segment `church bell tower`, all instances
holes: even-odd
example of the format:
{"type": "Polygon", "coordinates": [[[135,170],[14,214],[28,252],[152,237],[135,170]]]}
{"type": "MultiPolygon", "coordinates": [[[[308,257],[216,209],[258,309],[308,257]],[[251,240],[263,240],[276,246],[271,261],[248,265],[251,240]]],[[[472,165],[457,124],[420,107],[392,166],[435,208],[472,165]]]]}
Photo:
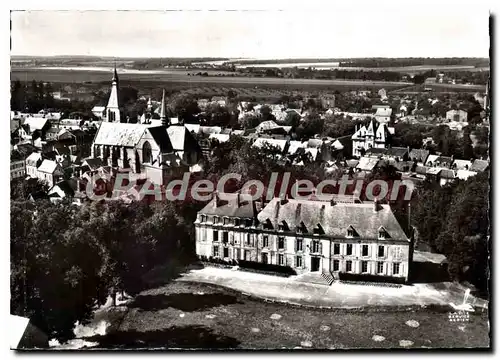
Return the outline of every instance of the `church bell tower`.
{"type": "Polygon", "coordinates": [[[106,109],[106,118],[107,122],[121,122],[120,110],[118,96],[118,92],[119,84],[117,72],[116,67],[116,63],[115,63],[113,76],[112,81],[112,85],[111,92],[108,103],[106,109]]]}

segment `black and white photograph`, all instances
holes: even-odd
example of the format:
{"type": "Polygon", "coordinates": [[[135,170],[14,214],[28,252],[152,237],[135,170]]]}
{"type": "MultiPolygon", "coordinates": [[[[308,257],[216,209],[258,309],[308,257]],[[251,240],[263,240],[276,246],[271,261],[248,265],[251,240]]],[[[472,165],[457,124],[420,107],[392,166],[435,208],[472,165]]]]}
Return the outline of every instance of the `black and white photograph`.
{"type": "Polygon", "coordinates": [[[257,9],[214,8],[173,9],[125,10],[116,2],[109,10],[10,10],[10,23],[10,221],[10,298],[7,334],[12,352],[181,351],[263,351],[310,352],[480,350],[492,351],[492,202],[492,62],[495,16],[484,2],[424,2],[333,2],[257,9]]]}

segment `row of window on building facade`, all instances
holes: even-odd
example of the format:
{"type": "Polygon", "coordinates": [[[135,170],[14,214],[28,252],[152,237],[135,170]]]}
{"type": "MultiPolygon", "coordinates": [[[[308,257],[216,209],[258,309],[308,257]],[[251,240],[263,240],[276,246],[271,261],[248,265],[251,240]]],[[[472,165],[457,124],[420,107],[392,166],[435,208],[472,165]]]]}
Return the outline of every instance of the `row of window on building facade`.
{"type": "MultiPolygon", "coordinates": [[[[384,262],[379,260],[376,264],[376,270],[377,274],[384,274],[384,262]]],[[[398,275],[400,271],[400,263],[395,261],[392,265],[392,275],[398,275]]],[[[345,260],[345,272],[353,272],[353,260],[345,260]]],[[[303,267],[303,256],[297,255],[295,258],[295,267],[299,268],[303,267]]],[[[362,259],[361,264],[361,273],[368,273],[368,261],[362,259]]],[[[280,253],[277,258],[278,265],[282,266],[286,265],[284,254],[280,253]]],[[[333,271],[340,271],[341,260],[335,259],[333,261],[333,271]]],[[[265,264],[269,264],[269,255],[266,253],[261,253],[261,262],[265,264]]],[[[220,257],[219,249],[219,245],[213,245],[213,257],[220,257]]],[[[229,248],[223,246],[223,251],[222,258],[229,258],[229,248]]],[[[244,250],[243,255],[243,260],[250,260],[250,250],[244,250]]],[[[240,259],[241,254],[240,249],[236,249],[236,259],[240,259]]],[[[379,257],[383,251],[383,247],[379,247],[379,257]]]]}
{"type": "MultiPolygon", "coordinates": [[[[341,248],[340,243],[333,243],[333,255],[349,255],[353,255],[353,244],[346,244],[346,254],[341,254],[341,248]]],[[[311,252],[321,252],[321,242],[318,240],[313,240],[311,247],[311,252]]],[[[295,241],[295,252],[303,251],[303,239],[298,237],[295,241]]],[[[285,250],[285,245],[286,241],[284,236],[279,236],[277,243],[278,250],[285,250]]],[[[362,244],[361,247],[361,256],[369,256],[369,245],[362,244]]],[[[222,232],[222,244],[229,244],[229,232],[222,232]]],[[[385,245],[378,245],[378,257],[385,257],[385,245]]],[[[263,235],[262,238],[263,247],[268,249],[269,245],[269,235],[263,235]]],[[[213,242],[219,242],[219,230],[213,230],[213,242]]],[[[251,234],[247,234],[245,244],[245,246],[253,246],[251,239],[251,234]]]]}

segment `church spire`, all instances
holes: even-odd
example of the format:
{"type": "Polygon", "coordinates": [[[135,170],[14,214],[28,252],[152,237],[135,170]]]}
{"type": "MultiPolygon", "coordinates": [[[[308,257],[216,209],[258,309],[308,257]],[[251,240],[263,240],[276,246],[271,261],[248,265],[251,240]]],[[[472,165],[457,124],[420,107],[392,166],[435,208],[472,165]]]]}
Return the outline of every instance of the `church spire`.
{"type": "Polygon", "coordinates": [[[106,117],[108,122],[121,122],[120,111],[118,96],[118,78],[116,69],[116,65],[115,63],[113,75],[111,91],[110,95],[106,109],[106,117]]]}
{"type": "Polygon", "coordinates": [[[112,81],[113,83],[117,83],[118,81],[118,77],[116,67],[116,61],[115,59],[114,66],[114,71],[112,81]]]}
{"type": "Polygon", "coordinates": [[[165,94],[165,89],[163,89],[162,99],[160,111],[160,117],[161,123],[163,126],[167,126],[168,124],[168,119],[166,113],[165,94]]]}

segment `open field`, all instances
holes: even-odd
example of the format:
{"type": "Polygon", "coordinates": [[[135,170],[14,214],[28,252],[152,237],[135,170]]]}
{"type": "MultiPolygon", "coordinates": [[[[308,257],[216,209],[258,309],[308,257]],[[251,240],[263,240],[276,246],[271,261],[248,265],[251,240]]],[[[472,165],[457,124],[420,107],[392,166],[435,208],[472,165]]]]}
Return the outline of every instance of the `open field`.
{"type": "MultiPolygon", "coordinates": [[[[127,70],[119,73],[121,83],[125,85],[132,85],[140,83],[141,87],[164,87],[174,89],[186,89],[201,86],[224,86],[248,88],[264,88],[294,90],[312,90],[317,89],[334,91],[335,90],[344,91],[365,89],[372,90],[384,89],[398,92],[399,88],[409,92],[420,92],[421,85],[412,89],[413,83],[374,81],[348,80],[290,79],[258,77],[206,76],[190,76],[188,70],[127,70]]],[[[24,68],[12,68],[11,73],[11,80],[17,79],[27,82],[34,80],[68,84],[95,83],[108,85],[111,78],[111,72],[106,68],[89,68],[74,70],[70,70],[58,68],[40,68],[36,69],[24,68]]],[[[439,92],[475,92],[484,90],[484,86],[480,85],[445,84],[432,84],[428,86],[439,92]]],[[[211,73],[222,73],[212,69],[211,73]]]]}
{"type": "Polygon", "coordinates": [[[424,89],[432,89],[433,92],[445,93],[468,92],[472,93],[479,92],[481,93],[485,91],[485,85],[474,85],[456,84],[434,83],[429,84],[413,85],[396,89],[391,89],[391,94],[416,94],[425,91],[424,89]]]}
{"type": "Polygon", "coordinates": [[[124,308],[103,310],[99,317],[100,321],[109,313],[109,326],[106,335],[86,336],[85,340],[92,342],[99,348],[117,349],[134,348],[164,349],[171,348],[210,349],[291,349],[295,348],[310,349],[427,348],[489,348],[488,311],[471,313],[467,322],[453,322],[449,320],[449,309],[442,307],[380,308],[374,307],[368,310],[328,310],[301,308],[282,304],[268,303],[250,298],[226,289],[205,284],[174,282],[166,286],[143,292],[124,308]]]}
{"type": "MultiPolygon", "coordinates": [[[[120,80],[134,82],[138,81],[159,82],[173,82],[195,84],[225,84],[272,85],[295,86],[309,85],[318,86],[331,86],[361,88],[390,88],[401,87],[411,85],[411,83],[374,81],[342,80],[298,79],[265,78],[249,77],[217,77],[189,76],[187,70],[178,70],[180,71],[169,70],[153,73],[136,70],[136,71],[119,72],[120,80]]],[[[18,79],[22,81],[30,81],[35,80],[40,81],[72,83],[89,82],[109,82],[111,77],[111,72],[90,69],[82,70],[42,69],[27,69],[29,68],[17,69],[11,69],[11,79],[18,79]]]]}

